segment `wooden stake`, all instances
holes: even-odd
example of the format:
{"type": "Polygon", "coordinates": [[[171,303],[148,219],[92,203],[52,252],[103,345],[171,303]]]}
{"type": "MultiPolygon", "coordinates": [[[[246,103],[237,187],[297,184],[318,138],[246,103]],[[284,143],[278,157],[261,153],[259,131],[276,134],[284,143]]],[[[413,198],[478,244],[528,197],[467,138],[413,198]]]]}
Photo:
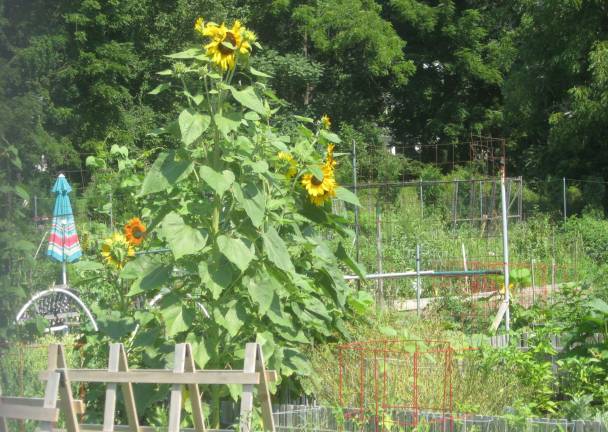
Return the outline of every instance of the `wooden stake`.
{"type": "MultiPolygon", "coordinates": [[[[182,396],[182,386],[179,384],[172,384],[171,390],[169,416],[168,432],[179,432],[181,420],[182,396]]],[[[184,343],[176,345],[174,359],[174,373],[184,373],[186,351],[186,347],[184,343]]]]}
{"type": "MultiPolygon", "coordinates": [[[[198,432],[205,432],[206,430],[201,403],[201,394],[197,384],[189,384],[188,389],[190,396],[195,429],[198,432]]],[[[196,369],[191,346],[190,344],[185,344],[185,366],[184,368],[186,372],[195,372],[196,369]]]]}
{"type": "MultiPolygon", "coordinates": [[[[251,423],[253,411],[253,385],[247,383],[243,388],[241,400],[240,415],[240,432],[251,432],[251,423]]],[[[247,343],[245,350],[244,363],[243,372],[254,372],[256,368],[256,361],[257,343],[247,343]]]]}

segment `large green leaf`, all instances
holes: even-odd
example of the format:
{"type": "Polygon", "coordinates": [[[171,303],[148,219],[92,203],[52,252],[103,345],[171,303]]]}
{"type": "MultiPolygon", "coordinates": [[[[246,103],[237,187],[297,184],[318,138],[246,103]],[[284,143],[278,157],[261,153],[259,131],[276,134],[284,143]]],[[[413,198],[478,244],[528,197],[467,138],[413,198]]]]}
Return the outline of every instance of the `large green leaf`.
{"type": "Polygon", "coordinates": [[[244,106],[256,112],[261,115],[266,116],[267,114],[266,110],[263,103],[256,94],[253,87],[250,86],[240,91],[232,87],[230,89],[233,96],[236,100],[244,106]]]}
{"type": "Polygon", "coordinates": [[[250,248],[246,246],[242,240],[229,237],[221,234],[217,239],[218,247],[220,251],[227,259],[238,267],[241,271],[245,271],[254,257],[254,255],[250,248]]]}
{"type": "Polygon", "coordinates": [[[239,331],[245,323],[247,316],[242,304],[237,302],[231,306],[225,315],[225,326],[229,333],[232,337],[236,336],[239,331]]]}
{"type": "Polygon", "coordinates": [[[365,279],[365,271],[362,266],[350,257],[344,248],[341,242],[340,242],[336,251],[336,257],[340,259],[344,263],[358,276],[362,279],[365,279]]]}
{"type": "Polygon", "coordinates": [[[252,183],[248,183],[242,186],[235,182],[233,190],[235,198],[243,208],[251,220],[254,226],[257,227],[261,226],[264,219],[266,201],[264,192],[252,183]]]}
{"type": "Polygon", "coordinates": [[[199,334],[192,333],[188,333],[186,338],[186,342],[191,344],[193,355],[196,365],[199,369],[203,369],[209,360],[210,356],[205,345],[203,337],[199,334]]]}
{"type": "Polygon", "coordinates": [[[217,172],[213,168],[203,165],[200,169],[200,176],[218,195],[222,196],[230,187],[233,183],[235,179],[234,173],[229,170],[225,170],[221,173],[217,172]]]}
{"type": "Polygon", "coordinates": [[[251,278],[247,286],[249,294],[253,301],[258,304],[258,310],[261,315],[265,315],[269,309],[274,300],[278,301],[276,294],[275,286],[279,283],[269,275],[265,275],[255,278],[251,278]]]}
{"type": "Polygon", "coordinates": [[[189,329],[193,321],[194,313],[189,308],[183,307],[179,301],[161,309],[161,314],[164,320],[166,336],[168,337],[172,337],[179,333],[180,333],[189,329]]]}
{"type": "Polygon", "coordinates": [[[168,244],[176,259],[186,255],[193,254],[201,250],[205,246],[207,239],[207,234],[200,231],[186,224],[181,216],[175,212],[171,212],[166,215],[161,223],[159,234],[168,244]]]}
{"type": "Polygon", "coordinates": [[[346,202],[357,206],[361,206],[360,202],[358,198],[354,193],[347,189],[343,187],[340,187],[336,188],[336,197],[341,200],[346,202]]]}
{"type": "Polygon", "coordinates": [[[177,153],[172,150],[165,153],[161,153],[151,167],[144,179],[140,193],[141,196],[166,190],[170,188],[187,177],[193,171],[193,163],[187,158],[182,159],[177,157],[177,153]]]}
{"type": "Polygon", "coordinates": [[[168,282],[172,273],[173,268],[173,264],[165,264],[159,263],[155,265],[146,267],[137,280],[132,285],[129,291],[128,296],[136,295],[146,291],[148,291],[160,288],[168,282]]]}
{"type": "Polygon", "coordinates": [[[231,265],[223,258],[220,263],[213,262],[208,264],[207,262],[203,261],[200,262],[198,268],[200,278],[204,287],[208,288],[211,292],[213,299],[217,300],[223,291],[229,287],[233,280],[233,273],[231,265]]]}
{"type": "Polygon", "coordinates": [[[293,372],[298,375],[309,376],[312,372],[312,368],[310,363],[308,359],[301,353],[297,350],[293,348],[287,348],[283,350],[284,362],[283,360],[284,369],[287,369],[287,375],[292,374],[289,372],[293,372]]]}
{"type": "Polygon", "coordinates": [[[285,243],[280,237],[277,231],[271,226],[263,235],[264,249],[270,261],[274,263],[279,268],[287,272],[294,272],[295,270],[285,243]]]}
{"type": "Polygon", "coordinates": [[[218,113],[214,115],[214,121],[218,129],[224,136],[228,136],[230,132],[236,131],[240,125],[242,120],[242,117],[240,113],[234,112],[235,113],[223,114],[218,113]]]}
{"type": "Polygon", "coordinates": [[[209,116],[188,109],[184,109],[180,114],[178,119],[182,140],[187,146],[200,137],[209,126],[211,121],[209,116]]]}

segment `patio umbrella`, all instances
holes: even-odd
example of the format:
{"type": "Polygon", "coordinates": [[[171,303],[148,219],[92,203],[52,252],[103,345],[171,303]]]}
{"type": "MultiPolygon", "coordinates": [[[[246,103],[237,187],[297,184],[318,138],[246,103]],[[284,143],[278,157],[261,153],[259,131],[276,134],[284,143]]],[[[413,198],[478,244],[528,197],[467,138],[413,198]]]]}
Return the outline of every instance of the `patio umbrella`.
{"type": "Polygon", "coordinates": [[[66,263],[76,261],[81,257],[82,253],[76,229],[70,200],[68,195],[72,190],[64,175],[60,173],[52,189],[56,196],[53,214],[51,231],[47,253],[49,257],[62,263],[62,277],[63,285],[67,285],[66,263]]]}

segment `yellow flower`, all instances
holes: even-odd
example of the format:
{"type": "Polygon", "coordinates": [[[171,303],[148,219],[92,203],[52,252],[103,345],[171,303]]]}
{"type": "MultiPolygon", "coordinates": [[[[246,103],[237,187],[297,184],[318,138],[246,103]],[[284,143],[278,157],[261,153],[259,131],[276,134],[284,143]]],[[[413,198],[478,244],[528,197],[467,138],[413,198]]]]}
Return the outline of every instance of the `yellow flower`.
{"type": "Polygon", "coordinates": [[[321,118],[320,122],[324,129],[330,129],[331,125],[331,121],[330,117],[326,114],[324,114],[321,118]]]}
{"type": "Polygon", "coordinates": [[[282,160],[287,162],[288,164],[288,168],[286,174],[285,174],[287,178],[291,178],[295,176],[298,172],[297,163],[293,157],[290,153],[284,151],[280,151],[277,156],[279,160],[282,160]]]}
{"type": "Polygon", "coordinates": [[[102,249],[101,253],[104,258],[104,261],[109,265],[113,266],[118,269],[122,269],[126,263],[130,258],[135,256],[135,251],[132,245],[129,243],[124,235],[120,233],[114,233],[113,235],[105,240],[102,245],[102,249]]]}
{"type": "Polygon", "coordinates": [[[325,201],[332,199],[331,198],[336,196],[335,190],[332,191],[324,193],[326,194],[315,196],[309,196],[310,201],[315,205],[318,206],[324,205],[325,201]]]}
{"type": "Polygon", "coordinates": [[[143,223],[139,218],[133,218],[127,222],[124,227],[124,234],[127,240],[131,245],[136,246],[140,245],[143,241],[146,234],[146,227],[143,223]]]}
{"type": "Polygon", "coordinates": [[[333,170],[337,164],[333,156],[334,146],[334,144],[329,144],[327,147],[327,154],[326,163],[325,165],[329,167],[333,170]]]}
{"type": "Polygon", "coordinates": [[[232,28],[227,28],[223,22],[221,25],[211,22],[204,24],[200,17],[196,22],[195,29],[204,36],[212,38],[211,40],[205,47],[207,56],[224,71],[235,68],[237,54],[246,55],[250,53],[251,49],[250,39],[243,36],[246,35],[250,38],[255,37],[254,33],[247,30],[238,20],[234,22],[232,28]]]}
{"type": "Polygon", "coordinates": [[[327,164],[325,164],[319,168],[321,168],[323,175],[323,180],[319,179],[311,173],[307,173],[303,175],[301,183],[307,192],[312,203],[316,205],[320,205],[335,195],[335,190],[337,186],[334,175],[333,168],[327,164]]]}
{"type": "Polygon", "coordinates": [[[202,35],[204,34],[204,21],[202,17],[200,17],[196,20],[195,24],[194,29],[199,33],[202,35]]]}

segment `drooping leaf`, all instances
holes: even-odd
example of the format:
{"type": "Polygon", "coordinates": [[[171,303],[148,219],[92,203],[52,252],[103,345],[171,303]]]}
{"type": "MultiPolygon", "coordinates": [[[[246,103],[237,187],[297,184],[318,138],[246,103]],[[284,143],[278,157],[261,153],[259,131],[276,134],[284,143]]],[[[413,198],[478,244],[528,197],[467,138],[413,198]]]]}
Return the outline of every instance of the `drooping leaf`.
{"type": "Polygon", "coordinates": [[[155,95],[160,93],[172,87],[171,86],[169,83],[163,83],[159,85],[152,90],[148,92],[148,94],[153,95],[155,95]]]}
{"type": "Polygon", "coordinates": [[[261,236],[263,237],[264,249],[270,261],[274,263],[279,268],[287,272],[294,272],[295,270],[286,246],[276,230],[272,226],[261,236]]]}
{"type": "Polygon", "coordinates": [[[241,271],[245,271],[254,257],[254,255],[250,248],[246,246],[242,240],[223,235],[217,237],[217,242],[219,250],[227,259],[238,267],[241,271]]]}
{"type": "Polygon", "coordinates": [[[201,177],[218,195],[222,196],[230,187],[233,183],[235,179],[234,173],[229,170],[224,170],[221,174],[210,167],[202,165],[199,172],[201,177]]]}
{"type": "Polygon", "coordinates": [[[341,260],[358,276],[362,279],[366,278],[365,277],[365,271],[362,266],[351,258],[346,251],[343,246],[341,242],[340,242],[336,251],[336,257],[341,260]]]}
{"type": "Polygon", "coordinates": [[[361,205],[359,200],[358,198],[354,193],[347,189],[343,187],[340,186],[336,188],[336,197],[341,200],[354,205],[359,206],[361,205]]]}
{"type": "Polygon", "coordinates": [[[266,116],[266,110],[262,102],[256,94],[253,87],[250,86],[240,91],[232,87],[230,89],[233,96],[236,100],[244,106],[256,112],[261,115],[266,116]]]}
{"type": "Polygon", "coordinates": [[[341,142],[341,141],[337,134],[322,129],[319,134],[328,141],[337,144],[341,142]]]}
{"type": "Polygon", "coordinates": [[[192,162],[186,158],[182,159],[177,157],[177,153],[172,150],[165,153],[161,153],[151,167],[144,179],[140,195],[145,195],[162,191],[168,189],[184,179],[192,172],[193,166],[192,162]]]}
{"type": "Polygon", "coordinates": [[[161,223],[159,234],[168,244],[176,259],[186,255],[193,254],[201,250],[205,246],[207,239],[207,234],[200,231],[186,224],[183,218],[175,212],[171,212],[166,215],[161,223]]]}
{"type": "Polygon", "coordinates": [[[235,182],[233,189],[235,198],[243,208],[251,220],[254,226],[257,227],[261,226],[264,218],[266,203],[265,195],[263,191],[259,189],[254,183],[248,183],[242,186],[235,182]]]}
{"type": "Polygon", "coordinates": [[[202,49],[198,48],[189,48],[189,49],[176,53],[165,55],[165,57],[173,59],[191,59],[195,58],[203,53],[202,49]]]}

